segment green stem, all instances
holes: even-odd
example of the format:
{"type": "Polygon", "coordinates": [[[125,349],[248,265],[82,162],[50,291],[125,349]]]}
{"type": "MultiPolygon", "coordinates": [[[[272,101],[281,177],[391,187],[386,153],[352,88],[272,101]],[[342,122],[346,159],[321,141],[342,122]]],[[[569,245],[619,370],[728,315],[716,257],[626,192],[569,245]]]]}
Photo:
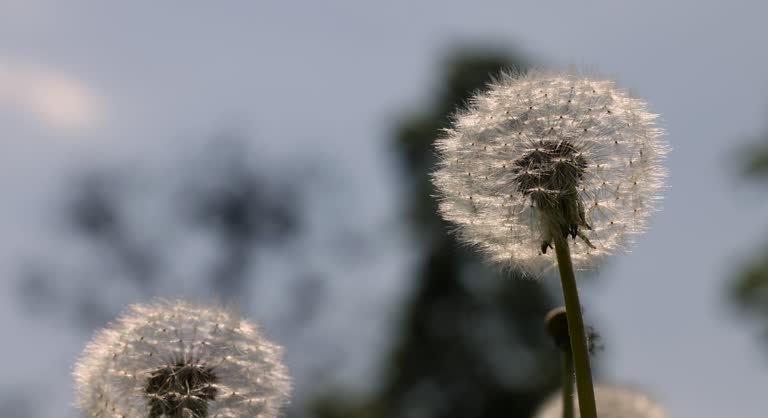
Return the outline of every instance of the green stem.
{"type": "Polygon", "coordinates": [[[574,418],[574,377],[573,358],[570,350],[562,352],[562,397],[563,413],[562,418],[574,418]]]}
{"type": "Polygon", "coordinates": [[[580,414],[580,418],[597,418],[593,385],[586,339],[578,294],[568,241],[560,234],[555,234],[555,247],[564,298],[574,366],[580,414]]]}

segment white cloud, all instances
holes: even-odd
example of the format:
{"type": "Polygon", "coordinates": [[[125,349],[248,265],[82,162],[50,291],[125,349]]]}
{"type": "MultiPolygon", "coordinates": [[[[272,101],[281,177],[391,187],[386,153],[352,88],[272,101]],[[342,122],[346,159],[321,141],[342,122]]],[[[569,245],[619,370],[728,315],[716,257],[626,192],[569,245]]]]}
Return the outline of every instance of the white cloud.
{"type": "Polygon", "coordinates": [[[0,61],[0,106],[4,107],[8,106],[17,111],[31,114],[52,129],[80,130],[91,127],[99,123],[103,110],[99,99],[95,92],[84,82],[74,77],[49,68],[26,66],[0,61]]]}

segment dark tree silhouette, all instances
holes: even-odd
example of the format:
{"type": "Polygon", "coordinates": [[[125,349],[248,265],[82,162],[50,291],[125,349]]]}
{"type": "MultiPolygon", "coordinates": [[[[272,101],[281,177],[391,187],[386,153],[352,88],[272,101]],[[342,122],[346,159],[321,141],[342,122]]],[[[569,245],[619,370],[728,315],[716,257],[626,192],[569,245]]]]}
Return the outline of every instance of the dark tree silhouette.
{"type": "Polygon", "coordinates": [[[447,231],[451,228],[439,218],[429,175],[436,161],[432,146],[435,138],[447,124],[451,113],[475,91],[483,88],[499,70],[523,67],[523,61],[500,53],[460,51],[447,61],[440,91],[429,111],[407,118],[396,131],[395,147],[403,166],[412,237],[424,246],[413,278],[417,290],[403,308],[402,323],[390,357],[383,367],[385,376],[380,392],[357,404],[346,404],[330,398],[319,401],[317,407],[318,415],[330,418],[354,417],[485,418],[529,417],[542,398],[558,385],[558,358],[554,347],[543,332],[543,318],[554,303],[541,283],[522,279],[513,272],[504,274],[494,267],[485,265],[477,253],[463,247],[447,231]]]}

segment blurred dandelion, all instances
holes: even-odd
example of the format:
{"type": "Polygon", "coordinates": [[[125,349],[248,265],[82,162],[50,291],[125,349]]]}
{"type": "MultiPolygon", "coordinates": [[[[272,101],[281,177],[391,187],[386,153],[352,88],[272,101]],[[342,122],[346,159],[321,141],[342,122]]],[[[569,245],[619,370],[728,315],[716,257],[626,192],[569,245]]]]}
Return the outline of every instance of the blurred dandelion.
{"type": "MultiPolygon", "coordinates": [[[[620,386],[599,384],[595,386],[597,409],[600,418],[665,418],[666,414],[663,409],[646,395],[634,389],[620,386]]],[[[562,395],[554,393],[540,408],[533,418],[562,418],[562,395]]],[[[580,418],[577,408],[575,417],[580,418]]]]}
{"type": "Polygon", "coordinates": [[[256,326],[232,312],[216,306],[205,306],[182,301],[159,300],[147,305],[133,305],[111,325],[97,333],[85,349],[74,369],[77,392],[77,405],[91,417],[150,418],[195,418],[276,417],[287,400],[290,388],[286,370],[281,361],[281,348],[263,338],[256,326]]]}
{"type": "Polygon", "coordinates": [[[475,96],[467,109],[454,115],[453,125],[436,144],[442,161],[432,177],[441,197],[440,210],[444,218],[456,224],[458,234],[463,241],[478,246],[494,261],[514,266],[536,276],[554,267],[555,261],[551,251],[555,234],[573,237],[572,260],[576,270],[588,267],[625,245],[631,236],[643,231],[649,214],[657,207],[666,171],[660,166],[668,147],[645,102],[616,87],[612,81],[588,78],[584,76],[533,71],[527,74],[502,74],[486,92],[475,96]]]}

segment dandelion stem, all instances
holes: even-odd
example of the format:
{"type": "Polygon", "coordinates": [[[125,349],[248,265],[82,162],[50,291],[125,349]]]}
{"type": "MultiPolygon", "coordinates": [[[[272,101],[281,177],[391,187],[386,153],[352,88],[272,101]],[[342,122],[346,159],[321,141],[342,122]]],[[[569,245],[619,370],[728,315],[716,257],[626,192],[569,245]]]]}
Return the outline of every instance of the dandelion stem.
{"type": "Polygon", "coordinates": [[[573,358],[570,350],[562,352],[562,403],[563,407],[562,409],[563,413],[562,418],[574,418],[574,375],[573,358]]]}
{"type": "MultiPolygon", "coordinates": [[[[566,311],[576,383],[581,418],[597,418],[593,385],[583,321],[573,267],[567,238],[559,234],[554,234],[554,241],[557,260],[560,273],[566,311]]],[[[568,391],[565,386],[563,392],[568,391]]]]}

